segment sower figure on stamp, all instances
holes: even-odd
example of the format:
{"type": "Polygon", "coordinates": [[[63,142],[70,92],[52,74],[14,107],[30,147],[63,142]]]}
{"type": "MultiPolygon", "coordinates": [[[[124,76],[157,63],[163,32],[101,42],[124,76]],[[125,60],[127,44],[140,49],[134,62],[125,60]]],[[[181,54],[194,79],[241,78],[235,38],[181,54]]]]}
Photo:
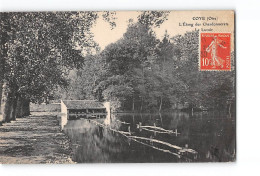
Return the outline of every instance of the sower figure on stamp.
{"type": "Polygon", "coordinates": [[[223,62],[224,62],[221,58],[217,56],[217,48],[218,46],[225,49],[227,48],[220,43],[221,41],[222,40],[218,40],[216,35],[213,40],[206,50],[206,52],[210,53],[211,54],[212,64],[214,69],[216,67],[216,63],[217,61],[217,66],[221,66],[223,69],[223,62]]]}

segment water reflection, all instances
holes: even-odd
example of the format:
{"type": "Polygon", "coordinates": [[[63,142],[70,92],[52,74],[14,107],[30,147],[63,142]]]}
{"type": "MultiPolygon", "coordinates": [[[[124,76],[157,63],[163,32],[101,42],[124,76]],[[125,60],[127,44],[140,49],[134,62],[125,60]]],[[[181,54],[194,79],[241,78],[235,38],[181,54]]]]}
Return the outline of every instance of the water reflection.
{"type": "Polygon", "coordinates": [[[206,112],[190,114],[182,112],[176,112],[169,114],[108,114],[106,118],[102,119],[90,119],[68,120],[62,115],[61,122],[62,130],[68,135],[72,142],[73,146],[73,160],[80,163],[85,162],[185,162],[231,161],[235,159],[235,120],[232,118],[227,118],[225,113],[210,113],[206,112]]]}

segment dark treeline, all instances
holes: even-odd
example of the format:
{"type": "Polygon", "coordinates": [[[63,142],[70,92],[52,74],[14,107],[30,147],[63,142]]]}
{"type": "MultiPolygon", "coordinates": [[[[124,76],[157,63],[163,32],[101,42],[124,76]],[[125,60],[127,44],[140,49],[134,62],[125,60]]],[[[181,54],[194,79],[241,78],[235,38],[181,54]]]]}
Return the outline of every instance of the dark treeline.
{"type": "MultiPolygon", "coordinates": [[[[66,94],[63,94],[64,98],[75,99],[96,99],[100,101],[111,101],[113,109],[117,111],[153,112],[164,111],[172,109],[195,109],[199,110],[206,109],[220,109],[230,111],[234,105],[235,99],[235,73],[234,69],[228,72],[222,71],[199,71],[199,48],[199,31],[186,32],[184,35],[179,35],[170,37],[166,31],[162,41],[158,40],[152,29],[157,26],[148,24],[140,20],[136,23],[130,23],[126,32],[120,40],[107,46],[103,51],[98,54],[85,57],[84,69],[76,70],[70,73],[71,82],[66,94]]],[[[232,61],[234,61],[234,55],[232,54],[232,61]]]]}

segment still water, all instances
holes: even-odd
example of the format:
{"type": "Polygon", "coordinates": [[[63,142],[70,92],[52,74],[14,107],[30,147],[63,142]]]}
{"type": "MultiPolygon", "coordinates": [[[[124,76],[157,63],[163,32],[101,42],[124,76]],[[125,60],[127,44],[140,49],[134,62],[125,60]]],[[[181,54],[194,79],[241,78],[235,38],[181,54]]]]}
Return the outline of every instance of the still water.
{"type": "Polygon", "coordinates": [[[67,120],[65,116],[61,118],[61,124],[63,132],[68,135],[72,143],[73,156],[73,160],[78,163],[95,162],[111,162],[115,163],[126,162],[210,162],[225,162],[235,160],[235,118],[224,113],[206,112],[194,113],[193,115],[182,112],[173,112],[175,113],[163,114],[111,114],[105,118],[97,119],[90,119],[67,120]]]}

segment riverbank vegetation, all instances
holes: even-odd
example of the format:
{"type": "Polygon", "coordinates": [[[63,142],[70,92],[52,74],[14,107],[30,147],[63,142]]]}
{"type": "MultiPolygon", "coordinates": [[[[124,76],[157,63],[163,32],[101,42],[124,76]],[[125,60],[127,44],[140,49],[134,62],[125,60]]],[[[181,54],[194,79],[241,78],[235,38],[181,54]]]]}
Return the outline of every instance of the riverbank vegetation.
{"type": "Polygon", "coordinates": [[[121,39],[109,45],[101,52],[95,55],[90,55],[85,58],[85,63],[82,69],[72,71],[70,75],[71,81],[67,93],[63,94],[63,98],[72,99],[96,99],[100,101],[108,101],[112,102],[112,107],[114,111],[149,112],[155,112],[168,111],[173,109],[186,110],[216,110],[220,109],[229,111],[235,107],[235,81],[234,58],[234,53],[232,53],[232,71],[225,72],[221,71],[199,71],[199,31],[191,31],[184,34],[170,37],[166,30],[162,40],[160,41],[152,29],[156,26],[145,24],[140,21],[136,23],[129,23],[128,28],[126,32],[121,39]]]}

